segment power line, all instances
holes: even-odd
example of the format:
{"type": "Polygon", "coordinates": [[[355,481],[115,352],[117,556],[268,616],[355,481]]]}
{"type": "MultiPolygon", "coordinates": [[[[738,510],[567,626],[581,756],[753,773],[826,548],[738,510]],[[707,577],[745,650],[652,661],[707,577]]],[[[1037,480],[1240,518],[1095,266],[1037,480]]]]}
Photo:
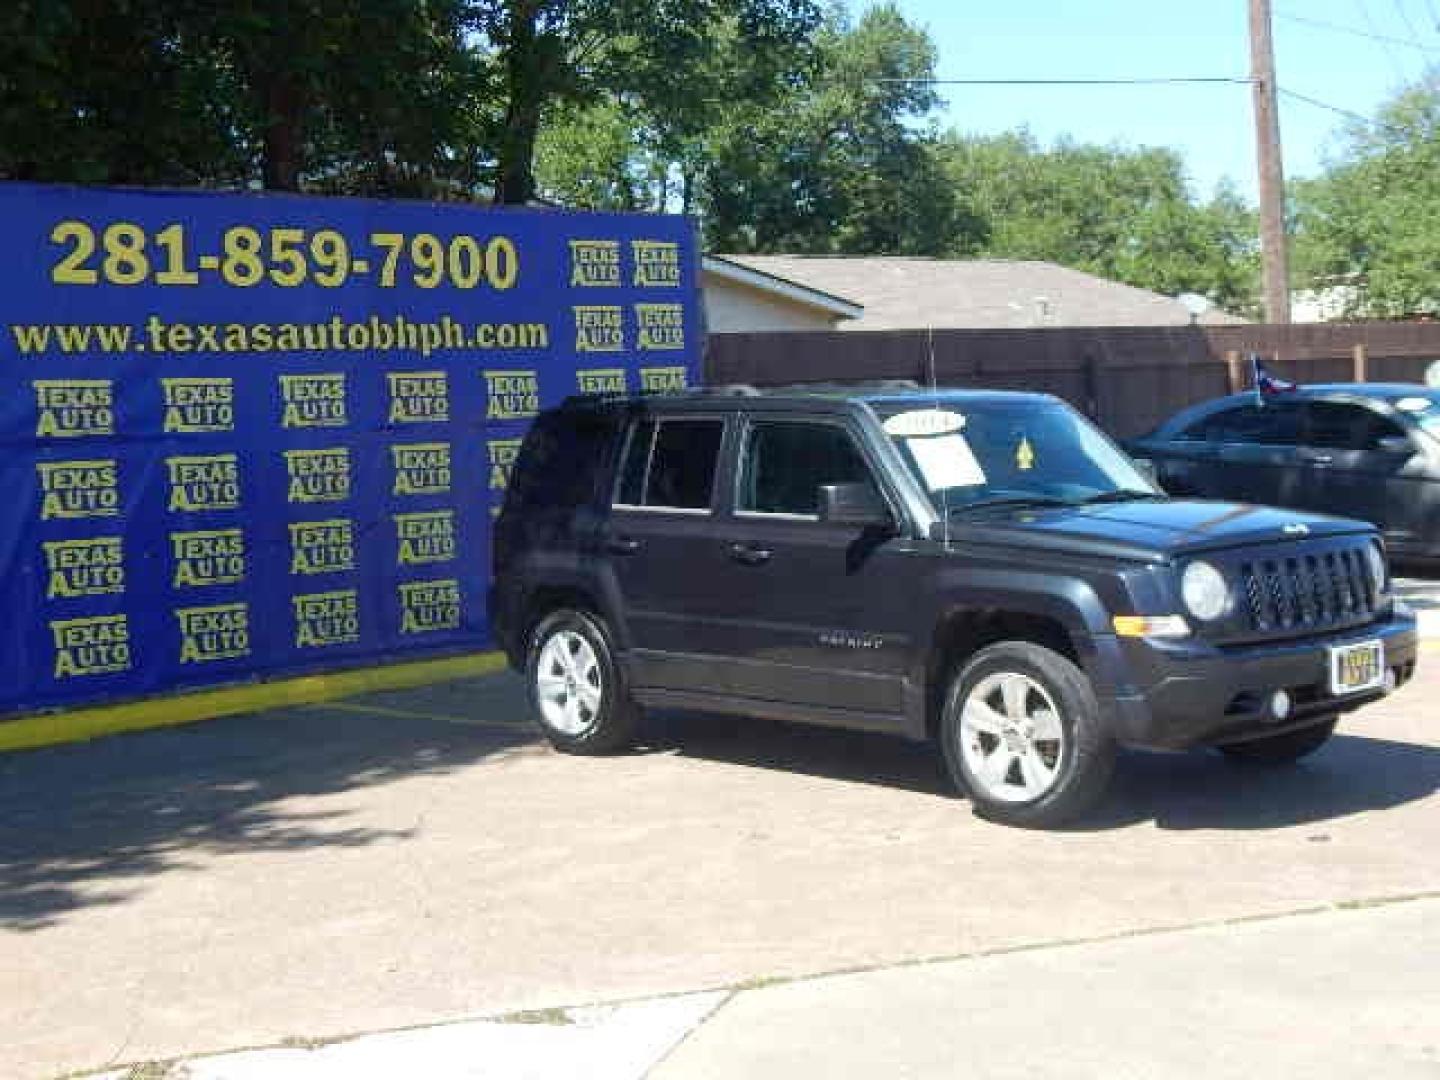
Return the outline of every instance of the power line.
{"type": "MultiPolygon", "coordinates": [[[[1390,40],[1384,40],[1381,46],[1399,81],[1404,83],[1407,79],[1403,64],[1394,50],[1390,40]]],[[[1354,0],[1373,38],[1380,41],[1387,36],[1379,34],[1378,25],[1372,16],[1367,0],[1354,0]]]]}
{"type": "Polygon", "coordinates": [[[1417,40],[1420,36],[1404,5],[1401,0],[1392,0],[1393,5],[1407,29],[1412,38],[1417,40]]]}
{"type": "Polygon", "coordinates": [[[1277,86],[1277,90],[1280,95],[1341,116],[1371,130],[1399,137],[1409,137],[1412,133],[1401,127],[1389,124],[1353,111],[1284,87],[1277,86]]]}
{"type": "Polygon", "coordinates": [[[1383,126],[1374,120],[1354,111],[1328,103],[1282,86],[1278,86],[1277,90],[1281,95],[1339,115],[1368,126],[1383,126]]]}
{"type": "Polygon", "coordinates": [[[1381,34],[1355,27],[1283,12],[1276,12],[1274,17],[1285,21],[1368,39],[1391,45],[1397,45],[1411,48],[1430,53],[1440,54],[1440,48],[1425,45],[1418,42],[1381,34]]]}

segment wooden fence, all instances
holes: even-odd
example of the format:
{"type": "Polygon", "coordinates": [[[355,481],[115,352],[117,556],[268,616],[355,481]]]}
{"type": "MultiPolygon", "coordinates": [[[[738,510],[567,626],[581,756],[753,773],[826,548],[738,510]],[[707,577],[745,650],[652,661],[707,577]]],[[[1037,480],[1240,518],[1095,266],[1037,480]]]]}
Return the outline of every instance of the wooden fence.
{"type": "Polygon", "coordinates": [[[710,335],[706,353],[706,376],[709,383],[748,383],[756,385],[905,378],[947,386],[1039,390],[1066,398],[1120,438],[1139,434],[1186,405],[1249,386],[1249,353],[1259,354],[1273,374],[1302,383],[1363,381],[1422,382],[1429,365],[1440,359],[1440,323],[1375,323],[1152,328],[1055,328],[1024,330],[834,331],[710,335]]]}

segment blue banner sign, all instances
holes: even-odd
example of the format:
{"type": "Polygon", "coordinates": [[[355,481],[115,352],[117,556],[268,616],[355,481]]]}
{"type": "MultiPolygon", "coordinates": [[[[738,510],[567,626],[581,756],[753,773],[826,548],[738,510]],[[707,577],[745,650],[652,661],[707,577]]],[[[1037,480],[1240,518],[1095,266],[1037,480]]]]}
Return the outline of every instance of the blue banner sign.
{"type": "Polygon", "coordinates": [[[0,271],[0,495],[0,608],[7,624],[0,653],[0,712],[4,714],[485,646],[490,526],[527,425],[538,410],[571,394],[683,387],[696,378],[701,347],[695,234],[686,219],[319,198],[120,191],[0,184],[0,228],[8,252],[0,271]]]}

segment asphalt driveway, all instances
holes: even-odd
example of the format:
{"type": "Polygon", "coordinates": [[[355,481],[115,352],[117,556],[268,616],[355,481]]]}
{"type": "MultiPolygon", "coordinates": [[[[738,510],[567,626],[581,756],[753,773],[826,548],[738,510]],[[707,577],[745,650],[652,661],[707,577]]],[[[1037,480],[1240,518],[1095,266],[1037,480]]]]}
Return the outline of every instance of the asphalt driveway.
{"type": "Polygon", "coordinates": [[[850,969],[1440,892],[1440,713],[1440,656],[1430,644],[1419,679],[1391,700],[1353,717],[1327,749],[1301,767],[1278,775],[1228,766],[1216,756],[1127,755],[1108,807],[1083,827],[1063,833],[1022,832],[984,824],[947,791],[926,748],[878,737],[705,717],[668,717],[649,722],[642,751],[613,759],[568,759],[531,741],[514,680],[494,678],[0,757],[0,1076],[41,1076],[210,1050],[310,1040],[488,1014],[621,999],[850,969]]]}

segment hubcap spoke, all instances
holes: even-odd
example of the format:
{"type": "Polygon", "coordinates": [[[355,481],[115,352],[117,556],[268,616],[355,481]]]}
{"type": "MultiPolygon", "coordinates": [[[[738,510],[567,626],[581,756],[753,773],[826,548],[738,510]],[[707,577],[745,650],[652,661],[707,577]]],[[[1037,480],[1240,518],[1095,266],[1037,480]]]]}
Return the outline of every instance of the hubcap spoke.
{"type": "Polygon", "coordinates": [[[975,730],[998,738],[1002,737],[1006,722],[1005,718],[986,703],[973,696],[964,706],[963,723],[975,730]]]}
{"type": "Polygon", "coordinates": [[[1018,756],[1023,786],[1027,796],[1033,797],[1047,789],[1054,776],[1034,751],[1026,751],[1018,756]]]}
{"type": "Polygon", "coordinates": [[[1031,742],[1058,742],[1062,737],[1062,731],[1058,715],[1049,709],[1039,709],[1030,716],[1031,726],[1031,742]]]}
{"type": "Polygon", "coordinates": [[[1008,675],[1003,680],[1000,686],[1005,716],[1013,722],[1024,719],[1027,715],[1027,701],[1030,684],[1029,679],[1019,675],[1008,675]]]}
{"type": "Polygon", "coordinates": [[[1008,778],[1015,755],[1001,743],[988,756],[983,759],[982,774],[992,790],[1002,789],[1008,785],[1008,778]]]}
{"type": "Polygon", "coordinates": [[[598,688],[583,683],[578,689],[576,693],[577,698],[591,716],[598,714],[601,700],[601,695],[598,688]]]}

